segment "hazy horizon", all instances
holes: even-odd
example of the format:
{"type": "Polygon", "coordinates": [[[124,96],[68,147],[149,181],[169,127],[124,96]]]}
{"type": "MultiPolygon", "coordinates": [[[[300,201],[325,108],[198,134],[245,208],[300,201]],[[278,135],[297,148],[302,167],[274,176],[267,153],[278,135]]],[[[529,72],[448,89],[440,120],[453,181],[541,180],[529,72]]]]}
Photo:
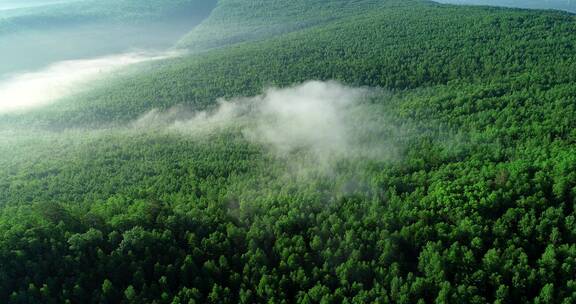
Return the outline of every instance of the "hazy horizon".
{"type": "Polygon", "coordinates": [[[446,4],[469,5],[487,6],[508,7],[513,8],[536,9],[546,9],[561,10],[573,13],[576,13],[576,1],[572,0],[503,0],[433,0],[436,2],[446,4]]]}

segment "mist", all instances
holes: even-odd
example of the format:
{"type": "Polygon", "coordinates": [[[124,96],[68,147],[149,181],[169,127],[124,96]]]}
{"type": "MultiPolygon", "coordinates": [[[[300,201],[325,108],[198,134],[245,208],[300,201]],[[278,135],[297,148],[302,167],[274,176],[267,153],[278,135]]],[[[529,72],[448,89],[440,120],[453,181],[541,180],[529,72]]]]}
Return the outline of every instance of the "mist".
{"type": "Polygon", "coordinates": [[[300,150],[307,150],[319,158],[344,156],[351,149],[351,139],[348,135],[351,126],[347,125],[346,118],[349,109],[360,102],[368,93],[368,89],[350,88],[335,82],[320,82],[317,81],[286,89],[270,89],[263,95],[256,98],[259,108],[257,109],[258,123],[254,129],[246,131],[247,137],[254,141],[260,142],[268,146],[282,156],[300,150]]]}
{"type": "Polygon", "coordinates": [[[40,70],[18,74],[7,78],[0,81],[0,113],[28,110],[46,105],[70,94],[76,93],[90,87],[91,82],[107,76],[115,70],[134,64],[177,56],[176,52],[153,53],[145,52],[128,53],[90,59],[64,61],[53,64],[40,70]]]}
{"type": "Polygon", "coordinates": [[[366,102],[378,93],[375,89],[349,87],[334,81],[311,81],[287,88],[267,88],[260,96],[218,100],[217,105],[214,110],[197,112],[180,107],[173,108],[167,111],[152,110],[131,124],[133,128],[141,131],[152,128],[166,130],[188,136],[204,136],[231,129],[239,131],[246,140],[264,147],[277,157],[285,159],[297,157],[309,158],[307,163],[329,168],[342,160],[360,158],[368,158],[384,160],[394,158],[397,151],[384,134],[394,133],[393,127],[381,121],[370,121],[365,114],[371,111],[372,104],[366,102]],[[365,135],[383,132],[372,138],[378,138],[378,142],[371,140],[365,135]]]}
{"type": "Polygon", "coordinates": [[[208,16],[216,4],[216,0],[190,1],[160,1],[68,0],[0,0],[0,57],[4,59],[0,67],[0,80],[11,74],[43,68],[50,64],[66,60],[88,59],[98,57],[130,52],[137,50],[161,51],[172,48],[179,39],[194,28],[208,16]]]}
{"type": "Polygon", "coordinates": [[[40,6],[56,4],[72,2],[77,1],[81,1],[79,0],[23,0],[2,0],[0,3],[0,11],[4,10],[8,10],[24,8],[28,8],[40,6]]]}
{"type": "Polygon", "coordinates": [[[12,74],[44,68],[48,65],[67,60],[79,60],[134,52],[138,50],[146,50],[150,52],[160,52],[170,48],[177,39],[191,28],[188,22],[177,21],[167,23],[153,23],[133,25],[119,25],[93,24],[82,26],[73,26],[69,28],[49,28],[42,30],[27,30],[6,34],[0,34],[0,57],[5,59],[0,66],[0,80],[12,74]]]}

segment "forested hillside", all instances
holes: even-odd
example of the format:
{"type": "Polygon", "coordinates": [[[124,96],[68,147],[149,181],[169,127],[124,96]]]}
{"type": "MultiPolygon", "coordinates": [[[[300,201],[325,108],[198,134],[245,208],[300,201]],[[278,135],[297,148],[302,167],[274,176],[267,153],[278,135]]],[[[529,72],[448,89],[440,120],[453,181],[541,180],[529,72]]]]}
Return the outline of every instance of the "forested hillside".
{"type": "Polygon", "coordinates": [[[317,0],[308,1],[298,0],[289,2],[277,0],[267,1],[262,0],[246,2],[239,0],[221,0],[209,19],[203,22],[201,26],[193,30],[181,40],[178,46],[196,51],[204,50],[252,40],[259,40],[294,31],[329,23],[346,17],[363,14],[375,9],[386,7],[404,7],[421,1],[417,0],[399,1],[357,0],[352,1],[342,0],[325,1],[317,0]]]}
{"type": "Polygon", "coordinates": [[[437,0],[437,2],[467,5],[484,5],[510,7],[522,8],[535,9],[546,9],[563,10],[571,12],[576,14],[576,1],[570,0],[548,0],[544,1],[538,0],[437,0]]]}
{"type": "Polygon", "coordinates": [[[17,303],[574,303],[576,299],[576,76],[576,18],[567,13],[443,5],[424,1],[220,1],[210,18],[179,42],[194,52],[177,58],[139,65],[91,85],[91,89],[28,112],[2,114],[0,120],[0,302],[17,303]]]}
{"type": "Polygon", "coordinates": [[[35,113],[27,114],[36,120],[53,125],[118,123],[133,119],[155,108],[166,109],[181,104],[204,107],[220,97],[247,96],[258,94],[267,84],[283,86],[312,79],[331,79],[358,86],[380,87],[392,90],[402,90],[440,85],[468,84],[509,81],[550,82],[550,85],[573,82],[576,77],[572,72],[576,64],[571,51],[574,47],[573,37],[576,26],[574,17],[566,14],[519,10],[485,9],[471,7],[439,6],[433,3],[383,8],[376,11],[368,9],[362,15],[345,18],[328,25],[315,27],[265,41],[239,45],[194,56],[188,56],[142,68],[155,73],[135,72],[130,76],[97,84],[96,89],[81,97],[76,96],[35,113]]]}

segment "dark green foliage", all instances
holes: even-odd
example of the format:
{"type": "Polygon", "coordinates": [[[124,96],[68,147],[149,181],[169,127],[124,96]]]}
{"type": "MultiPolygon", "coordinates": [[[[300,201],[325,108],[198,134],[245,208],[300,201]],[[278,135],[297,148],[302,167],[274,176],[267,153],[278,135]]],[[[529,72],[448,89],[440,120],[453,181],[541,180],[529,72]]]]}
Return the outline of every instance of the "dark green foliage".
{"type": "Polygon", "coordinates": [[[314,0],[296,0],[288,2],[279,0],[259,0],[247,2],[240,0],[221,0],[209,18],[200,26],[193,30],[180,41],[178,46],[195,51],[199,51],[247,41],[260,40],[282,34],[322,25],[347,17],[364,14],[368,11],[385,7],[389,9],[408,6],[417,3],[424,2],[419,0],[395,1],[361,0],[334,0],[330,1],[314,0]]]}
{"type": "Polygon", "coordinates": [[[65,131],[6,131],[0,138],[0,288],[1,303],[363,303],[572,303],[576,301],[576,104],[574,41],[575,18],[567,14],[446,6],[424,3],[376,10],[265,41],[234,46],[136,70],[142,74],[105,83],[75,102],[68,101],[28,115],[2,118],[22,125],[33,121],[65,131]],[[210,107],[216,98],[258,94],[264,85],[287,85],[309,79],[336,79],[351,85],[381,86],[391,90],[361,104],[357,131],[368,141],[383,141],[382,134],[387,134],[386,142],[400,151],[395,159],[343,159],[328,173],[311,166],[298,174],[290,170],[307,155],[297,153],[281,159],[264,147],[247,141],[235,124],[225,131],[203,136],[129,128],[84,130],[85,125],[122,124],[154,108],[166,109],[182,103],[201,108],[210,107]],[[389,125],[400,132],[387,132],[389,125]]]}
{"type": "Polygon", "coordinates": [[[549,0],[545,1],[535,0],[438,0],[437,2],[445,3],[449,3],[469,5],[486,5],[495,6],[514,7],[536,9],[546,9],[565,10],[571,12],[576,12],[576,2],[569,0],[549,0]]]}

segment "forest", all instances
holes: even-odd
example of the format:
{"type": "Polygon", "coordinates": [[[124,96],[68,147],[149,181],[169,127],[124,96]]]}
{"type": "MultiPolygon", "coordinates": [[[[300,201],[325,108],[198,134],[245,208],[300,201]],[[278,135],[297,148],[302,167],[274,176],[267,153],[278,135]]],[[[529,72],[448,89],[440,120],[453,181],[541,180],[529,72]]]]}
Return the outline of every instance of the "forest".
{"type": "Polygon", "coordinates": [[[576,18],[568,12],[448,5],[422,0],[332,0],[328,1],[220,0],[211,14],[174,45],[186,55],[131,66],[46,106],[20,112],[0,112],[0,303],[576,303],[576,18]]]}
{"type": "Polygon", "coordinates": [[[436,2],[447,3],[469,5],[484,5],[522,8],[537,9],[560,10],[568,11],[573,13],[576,12],[576,3],[572,0],[549,0],[545,1],[533,0],[439,0],[436,2]]]}

